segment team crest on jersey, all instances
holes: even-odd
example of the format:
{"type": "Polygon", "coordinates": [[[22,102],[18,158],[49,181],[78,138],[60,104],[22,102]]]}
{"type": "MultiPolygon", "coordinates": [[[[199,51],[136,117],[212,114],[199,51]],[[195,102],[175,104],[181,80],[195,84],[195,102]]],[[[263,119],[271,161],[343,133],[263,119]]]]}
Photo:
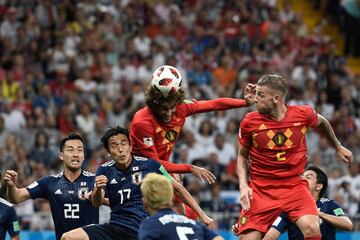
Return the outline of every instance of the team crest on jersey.
{"type": "Polygon", "coordinates": [[[240,223],[242,225],[243,225],[247,223],[248,219],[248,217],[243,216],[242,218],[241,216],[240,223]]]}
{"type": "Polygon", "coordinates": [[[78,196],[80,200],[86,200],[87,195],[88,191],[88,187],[82,187],[78,189],[78,196]]]}
{"type": "Polygon", "coordinates": [[[168,139],[170,142],[174,142],[177,138],[178,133],[174,130],[171,130],[167,131],[165,136],[167,140],[168,139]]]}
{"type": "Polygon", "coordinates": [[[140,185],[142,180],[142,173],[143,172],[139,171],[132,174],[132,183],[136,185],[140,185]]]}
{"type": "Polygon", "coordinates": [[[274,136],[272,140],[273,140],[278,147],[284,146],[282,145],[286,142],[287,138],[281,131],[278,131],[274,136]]]}

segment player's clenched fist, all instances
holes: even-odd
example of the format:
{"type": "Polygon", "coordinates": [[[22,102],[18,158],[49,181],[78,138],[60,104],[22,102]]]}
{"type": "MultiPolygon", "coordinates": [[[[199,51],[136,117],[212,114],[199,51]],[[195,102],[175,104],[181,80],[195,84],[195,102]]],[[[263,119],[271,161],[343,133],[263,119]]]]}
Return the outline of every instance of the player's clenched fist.
{"type": "Polygon", "coordinates": [[[106,185],[108,181],[107,177],[104,175],[99,175],[101,176],[96,176],[95,181],[95,186],[98,188],[104,188],[106,185]]]}
{"type": "Polygon", "coordinates": [[[17,174],[18,176],[17,172],[16,172],[12,170],[7,170],[5,174],[4,179],[5,183],[9,186],[16,186],[17,178],[17,174]]]}

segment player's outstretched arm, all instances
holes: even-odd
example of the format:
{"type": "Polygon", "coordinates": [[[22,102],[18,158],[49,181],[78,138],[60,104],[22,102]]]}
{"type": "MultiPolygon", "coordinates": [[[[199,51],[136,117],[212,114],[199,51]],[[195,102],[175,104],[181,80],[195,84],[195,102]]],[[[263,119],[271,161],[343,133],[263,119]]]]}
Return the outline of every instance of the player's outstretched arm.
{"type": "Polygon", "coordinates": [[[197,203],[192,197],[188,191],[180,184],[175,180],[172,181],[172,182],[174,190],[178,194],[182,201],[193,209],[196,213],[202,222],[206,225],[211,228],[214,228],[215,222],[214,224],[214,220],[206,215],[206,214],[200,207],[197,203]]]}
{"type": "Polygon", "coordinates": [[[332,225],[342,230],[348,231],[352,231],[353,227],[352,221],[346,216],[336,216],[329,214],[321,212],[319,212],[319,217],[328,222],[332,225]]]}
{"type": "Polygon", "coordinates": [[[100,175],[95,177],[95,186],[92,195],[92,203],[95,207],[99,207],[100,205],[105,204],[106,200],[105,197],[104,188],[106,185],[108,181],[107,177],[104,175],[100,175]]]}
{"type": "Polygon", "coordinates": [[[7,196],[8,200],[12,203],[19,203],[24,201],[30,199],[30,194],[26,188],[18,188],[16,187],[17,181],[17,176],[18,176],[17,172],[16,172],[12,170],[7,170],[4,177],[5,184],[7,185],[7,196]]]}
{"type": "Polygon", "coordinates": [[[329,122],[326,118],[319,114],[317,114],[318,118],[318,124],[317,126],[320,130],[326,137],[329,141],[331,145],[335,148],[338,156],[342,161],[348,164],[351,164],[353,160],[353,156],[351,151],[341,145],[340,141],[337,138],[329,122]]]}
{"type": "Polygon", "coordinates": [[[237,166],[237,170],[239,179],[240,197],[240,202],[243,209],[248,210],[250,209],[250,201],[253,197],[253,193],[251,188],[248,185],[248,166],[247,162],[249,151],[248,147],[243,146],[242,144],[238,142],[237,166]]]}

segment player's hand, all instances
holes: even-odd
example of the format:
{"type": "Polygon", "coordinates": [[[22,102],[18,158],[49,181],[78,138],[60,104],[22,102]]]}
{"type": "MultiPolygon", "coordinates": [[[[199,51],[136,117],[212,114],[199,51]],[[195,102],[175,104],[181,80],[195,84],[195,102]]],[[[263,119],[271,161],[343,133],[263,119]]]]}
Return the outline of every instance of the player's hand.
{"type": "Polygon", "coordinates": [[[353,162],[353,155],[351,151],[346,148],[342,146],[340,146],[336,149],[337,151],[337,155],[341,160],[349,165],[353,162]]]}
{"type": "Polygon", "coordinates": [[[106,185],[108,181],[107,177],[104,175],[98,175],[100,176],[96,176],[95,180],[95,184],[96,188],[101,189],[103,189],[106,185]]]}
{"type": "Polygon", "coordinates": [[[192,166],[192,173],[195,177],[199,178],[201,182],[204,182],[205,180],[210,184],[215,183],[216,178],[215,175],[208,170],[204,168],[193,165],[192,166]]]}
{"type": "Polygon", "coordinates": [[[17,180],[17,176],[18,176],[17,172],[16,172],[12,170],[7,170],[4,177],[5,184],[12,187],[15,186],[16,186],[17,180]]]}
{"type": "Polygon", "coordinates": [[[239,235],[238,230],[238,223],[236,223],[233,225],[232,226],[231,232],[232,231],[234,235],[238,236],[239,235]]]}
{"type": "Polygon", "coordinates": [[[240,201],[241,207],[245,210],[249,210],[250,208],[250,202],[253,198],[253,192],[251,188],[247,185],[245,185],[240,187],[240,201]]]}
{"type": "Polygon", "coordinates": [[[205,214],[204,216],[200,217],[200,221],[205,224],[205,225],[211,229],[215,229],[216,228],[216,224],[214,220],[205,214]]]}
{"type": "Polygon", "coordinates": [[[251,105],[253,104],[255,100],[256,90],[256,85],[252,84],[250,84],[250,83],[246,85],[244,93],[244,97],[247,104],[247,105],[251,105]]]}

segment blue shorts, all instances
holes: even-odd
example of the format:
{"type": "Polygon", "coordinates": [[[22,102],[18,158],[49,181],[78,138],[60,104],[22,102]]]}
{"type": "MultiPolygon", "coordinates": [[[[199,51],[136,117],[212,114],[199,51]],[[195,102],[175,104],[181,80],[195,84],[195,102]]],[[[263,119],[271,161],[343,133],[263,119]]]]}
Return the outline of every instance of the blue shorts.
{"type": "Polygon", "coordinates": [[[138,240],[137,232],[135,232],[120,225],[118,225],[110,223],[107,223],[103,224],[96,224],[90,225],[83,227],[83,229],[87,234],[90,240],[105,240],[103,239],[110,240],[138,240]]]}

